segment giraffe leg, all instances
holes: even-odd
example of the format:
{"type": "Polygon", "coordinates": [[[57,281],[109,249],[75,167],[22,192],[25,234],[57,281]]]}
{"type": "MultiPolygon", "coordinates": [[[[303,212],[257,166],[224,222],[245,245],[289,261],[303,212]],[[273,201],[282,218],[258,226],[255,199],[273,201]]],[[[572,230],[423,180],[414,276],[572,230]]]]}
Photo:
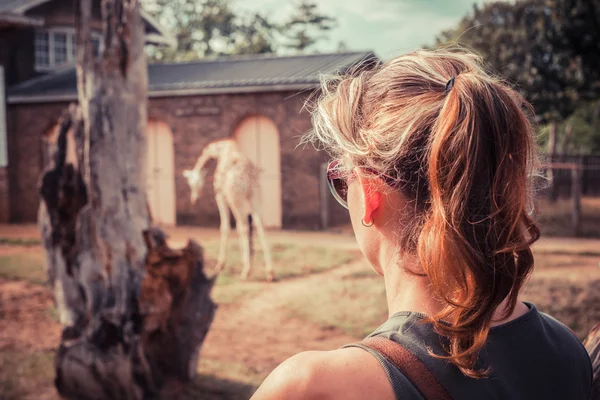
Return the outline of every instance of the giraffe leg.
{"type": "Polygon", "coordinates": [[[219,211],[220,217],[220,230],[221,236],[219,252],[216,268],[217,273],[221,272],[224,267],[225,263],[227,246],[228,239],[231,228],[230,221],[230,216],[229,209],[223,196],[221,195],[216,195],[216,200],[219,211]]]}
{"type": "Polygon", "coordinates": [[[274,275],[273,271],[271,255],[269,246],[265,235],[261,217],[256,213],[252,213],[252,220],[256,227],[257,232],[262,248],[264,260],[265,262],[266,278],[269,282],[274,280],[274,275]]]}
{"type": "Polygon", "coordinates": [[[250,256],[249,239],[248,235],[249,229],[247,215],[239,213],[237,210],[232,210],[236,221],[236,229],[237,229],[242,257],[243,267],[241,275],[241,279],[247,279],[251,268],[250,256]]]}

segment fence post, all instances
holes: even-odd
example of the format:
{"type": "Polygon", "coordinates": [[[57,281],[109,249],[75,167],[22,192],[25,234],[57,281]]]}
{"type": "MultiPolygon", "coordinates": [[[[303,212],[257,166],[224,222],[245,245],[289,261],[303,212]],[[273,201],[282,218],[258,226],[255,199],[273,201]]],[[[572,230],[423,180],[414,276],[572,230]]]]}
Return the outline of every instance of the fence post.
{"type": "Polygon", "coordinates": [[[583,196],[589,195],[588,178],[590,175],[594,176],[587,171],[587,167],[590,163],[589,162],[589,156],[582,155],[580,158],[582,168],[581,175],[581,181],[582,179],[581,188],[581,192],[583,196]]]}
{"type": "Polygon", "coordinates": [[[574,236],[581,236],[581,163],[577,162],[571,170],[571,186],[572,208],[572,221],[574,236]]]}
{"type": "Polygon", "coordinates": [[[325,230],[329,228],[329,190],[327,180],[327,163],[322,163],[319,168],[320,202],[320,215],[321,229],[325,230]]]}

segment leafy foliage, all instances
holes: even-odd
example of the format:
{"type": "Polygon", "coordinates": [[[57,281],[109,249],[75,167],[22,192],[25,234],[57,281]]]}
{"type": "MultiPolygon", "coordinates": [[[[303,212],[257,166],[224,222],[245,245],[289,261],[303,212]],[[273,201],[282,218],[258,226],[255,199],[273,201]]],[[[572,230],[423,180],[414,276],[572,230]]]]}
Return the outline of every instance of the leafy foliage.
{"type": "Polygon", "coordinates": [[[483,55],[493,68],[516,84],[526,97],[534,106],[540,121],[559,121],[565,119],[574,111],[578,98],[577,88],[582,84],[580,65],[572,60],[571,51],[555,47],[555,41],[550,41],[548,29],[553,25],[552,9],[542,0],[526,0],[512,4],[504,2],[488,3],[481,7],[475,5],[472,14],[464,18],[456,29],[444,32],[438,39],[438,44],[457,43],[471,48],[483,55]]]}
{"type": "Polygon", "coordinates": [[[582,78],[582,84],[578,89],[582,98],[589,100],[597,99],[600,95],[600,0],[551,0],[549,4],[552,10],[552,29],[548,30],[548,39],[554,48],[559,48],[579,65],[582,78]]]}
{"type": "Polygon", "coordinates": [[[175,61],[188,60],[220,55],[274,53],[281,47],[290,48],[300,52],[304,51],[325,37],[323,33],[334,28],[334,19],[319,12],[316,3],[302,1],[285,23],[279,24],[272,22],[267,15],[258,12],[252,13],[235,12],[229,0],[146,0],[144,4],[147,11],[156,16],[157,20],[176,35],[177,48],[154,47],[148,50],[151,60],[175,61]],[[283,39],[288,39],[284,44],[280,43],[283,39]]]}
{"type": "MultiPolygon", "coordinates": [[[[437,45],[458,44],[473,49],[482,55],[492,68],[513,82],[534,107],[538,122],[552,125],[551,132],[574,132],[561,140],[567,148],[588,152],[597,147],[598,136],[596,112],[597,106],[590,103],[600,97],[600,0],[519,0],[513,3],[497,1],[474,7],[472,13],[463,18],[456,28],[441,33],[437,39],[437,45]]],[[[558,138],[549,141],[549,153],[553,153],[558,138]]]]}
{"type": "Polygon", "coordinates": [[[220,54],[233,45],[233,34],[237,29],[236,17],[226,0],[203,0],[199,1],[187,0],[149,0],[144,3],[147,10],[156,16],[159,23],[171,30],[176,35],[177,43],[177,48],[167,48],[161,47],[152,49],[151,58],[159,60],[172,60],[179,61],[220,54]]]}
{"type": "Polygon", "coordinates": [[[564,149],[566,153],[576,153],[580,154],[589,153],[600,152],[600,101],[596,101],[583,104],[572,114],[570,118],[558,128],[566,129],[567,124],[571,124],[573,129],[572,138],[564,149]]]}
{"type": "Polygon", "coordinates": [[[302,0],[297,5],[295,11],[284,25],[284,29],[285,35],[289,41],[284,46],[298,52],[302,52],[319,41],[325,38],[324,33],[333,29],[336,25],[335,19],[319,12],[317,2],[306,0],[302,0]]]}

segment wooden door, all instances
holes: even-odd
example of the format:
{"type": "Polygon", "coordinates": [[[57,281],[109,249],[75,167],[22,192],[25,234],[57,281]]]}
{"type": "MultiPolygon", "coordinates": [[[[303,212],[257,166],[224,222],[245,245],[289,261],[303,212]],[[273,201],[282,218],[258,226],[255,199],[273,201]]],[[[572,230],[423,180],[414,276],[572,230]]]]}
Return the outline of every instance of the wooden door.
{"type": "Polygon", "coordinates": [[[243,120],[235,130],[234,136],[241,151],[260,169],[261,205],[261,213],[265,227],[272,228],[281,228],[282,222],[281,178],[279,133],[276,126],[269,118],[262,116],[252,116],[243,120]]]}
{"type": "Polygon", "coordinates": [[[154,222],[166,225],[175,225],[175,196],[174,173],[174,154],[172,133],[168,125],[160,121],[156,121],[150,120],[147,125],[147,139],[148,143],[147,164],[147,194],[154,222]]]}

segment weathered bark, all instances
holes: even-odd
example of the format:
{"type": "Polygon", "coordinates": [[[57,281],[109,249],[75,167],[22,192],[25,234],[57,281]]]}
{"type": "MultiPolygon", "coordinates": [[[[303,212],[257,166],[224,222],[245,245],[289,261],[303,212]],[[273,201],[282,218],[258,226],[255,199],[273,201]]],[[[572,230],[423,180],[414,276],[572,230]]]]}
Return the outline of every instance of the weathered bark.
{"type": "Polygon", "coordinates": [[[90,45],[91,0],[80,0],[76,11],[78,32],[78,84],[79,106],[71,106],[60,119],[60,129],[50,167],[41,180],[39,221],[47,258],[48,278],[53,289],[60,321],[63,327],[61,342],[56,358],[56,386],[62,397],[76,399],[137,399],[156,398],[166,386],[177,386],[194,375],[199,350],[210,325],[216,308],[209,296],[214,281],[204,275],[202,248],[193,242],[180,250],[169,249],[161,231],[152,228],[146,197],[145,177],[147,72],[143,49],[143,32],[138,0],[102,0],[105,52],[99,62],[93,59],[90,45]],[[75,145],[77,160],[68,160],[67,155],[69,145],[75,145]]]}

